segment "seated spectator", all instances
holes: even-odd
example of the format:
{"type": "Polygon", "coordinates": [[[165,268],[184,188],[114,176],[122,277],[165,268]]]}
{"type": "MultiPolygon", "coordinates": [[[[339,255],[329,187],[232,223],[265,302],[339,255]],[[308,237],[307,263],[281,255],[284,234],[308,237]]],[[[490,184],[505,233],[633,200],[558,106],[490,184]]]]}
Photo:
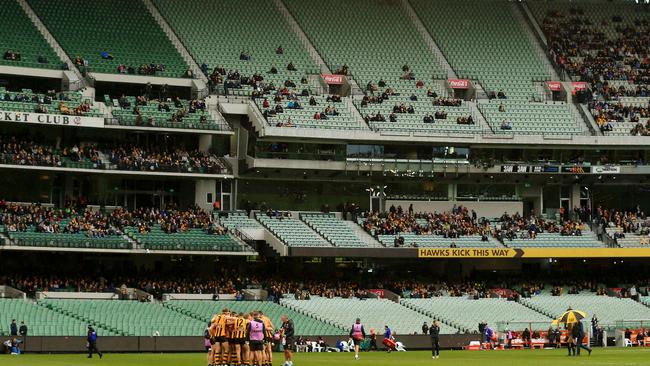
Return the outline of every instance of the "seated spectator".
{"type": "Polygon", "coordinates": [[[435,115],[435,119],[447,119],[447,112],[443,111],[445,110],[443,109],[435,112],[434,117],[435,115]]]}
{"type": "Polygon", "coordinates": [[[70,114],[70,110],[69,109],[65,103],[64,101],[60,101],[59,106],[59,111],[61,114],[68,115],[70,114]]]}
{"type": "Polygon", "coordinates": [[[499,90],[499,92],[497,94],[497,98],[500,99],[506,99],[506,96],[504,92],[502,91],[504,90],[499,90]]]}
{"type": "Polygon", "coordinates": [[[512,126],[510,122],[505,119],[504,119],[501,124],[500,128],[502,129],[500,130],[512,130],[512,126]]]}
{"type": "Polygon", "coordinates": [[[287,70],[290,71],[297,71],[297,70],[293,63],[292,62],[289,62],[288,66],[287,64],[287,70]]]}
{"type": "Polygon", "coordinates": [[[349,69],[348,65],[347,64],[343,64],[335,73],[335,74],[344,75],[348,75],[349,69]]]}
{"type": "Polygon", "coordinates": [[[127,73],[127,67],[123,64],[119,64],[117,68],[118,73],[125,74],[127,73]]]}
{"type": "Polygon", "coordinates": [[[416,95],[415,94],[411,94],[410,98],[408,98],[412,101],[416,101],[418,100],[416,95]]]}
{"type": "Polygon", "coordinates": [[[397,118],[395,114],[393,113],[392,112],[389,116],[389,121],[392,122],[397,122],[397,118]]]}
{"type": "Polygon", "coordinates": [[[107,51],[102,51],[101,54],[101,58],[105,60],[113,60],[113,56],[107,51]]]}
{"type": "Polygon", "coordinates": [[[35,112],[38,113],[48,113],[47,109],[45,105],[39,103],[35,108],[35,112]]]}
{"type": "Polygon", "coordinates": [[[295,81],[294,83],[291,79],[287,79],[284,84],[285,87],[290,88],[295,88],[296,86],[295,81]]]}
{"type": "Polygon", "coordinates": [[[505,112],[506,110],[504,105],[502,104],[504,103],[500,103],[499,108],[498,107],[499,112],[505,112]]]}
{"type": "Polygon", "coordinates": [[[382,79],[384,78],[380,79],[378,83],[378,87],[383,88],[387,87],[386,86],[386,82],[382,79]]]}
{"type": "Polygon", "coordinates": [[[411,105],[409,105],[407,109],[407,113],[412,114],[416,113],[415,112],[414,107],[411,105]]]}
{"type": "Polygon", "coordinates": [[[416,83],[416,88],[423,88],[424,86],[424,82],[422,80],[418,80],[416,83]]]}
{"type": "Polygon", "coordinates": [[[427,96],[431,98],[436,98],[438,97],[437,93],[432,90],[432,88],[429,88],[427,91],[427,96]]]}
{"type": "Polygon", "coordinates": [[[50,62],[49,61],[47,57],[42,55],[39,55],[37,59],[37,62],[42,64],[46,64],[50,62]]]}
{"type": "Polygon", "coordinates": [[[310,106],[314,106],[318,104],[316,100],[312,95],[309,100],[309,104],[310,106]]]}
{"type": "Polygon", "coordinates": [[[278,46],[276,49],[276,54],[280,55],[284,53],[284,50],[282,46],[278,46]]]}
{"type": "Polygon", "coordinates": [[[426,123],[434,123],[434,117],[429,113],[427,113],[423,118],[423,122],[426,123]]]}
{"type": "Polygon", "coordinates": [[[250,56],[247,52],[243,51],[241,51],[240,54],[239,59],[243,61],[247,61],[250,60],[250,56]]]}
{"type": "Polygon", "coordinates": [[[273,74],[277,74],[278,72],[278,70],[276,66],[274,65],[272,65],[268,73],[273,74]]]}

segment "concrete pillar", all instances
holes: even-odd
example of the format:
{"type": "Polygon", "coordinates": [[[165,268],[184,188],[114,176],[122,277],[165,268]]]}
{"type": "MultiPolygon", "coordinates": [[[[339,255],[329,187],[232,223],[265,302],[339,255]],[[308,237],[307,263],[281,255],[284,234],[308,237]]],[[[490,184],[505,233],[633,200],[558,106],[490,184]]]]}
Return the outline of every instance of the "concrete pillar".
{"type": "Polygon", "coordinates": [[[448,186],[448,200],[451,201],[456,201],[457,197],[457,185],[454,183],[449,183],[448,186]]]}
{"type": "Polygon", "coordinates": [[[198,146],[199,151],[204,152],[208,152],[209,150],[212,146],[212,135],[206,135],[204,134],[199,136],[199,148],[198,146]]]}
{"type": "Polygon", "coordinates": [[[216,192],[216,180],[212,179],[200,179],[195,181],[195,204],[201,208],[205,210],[212,210],[213,204],[218,198],[216,192]],[[211,200],[208,200],[210,195],[211,200]]]}
{"type": "Polygon", "coordinates": [[[571,186],[570,197],[570,206],[571,204],[570,210],[571,210],[576,207],[580,207],[580,185],[578,184],[574,184],[571,186]]]}

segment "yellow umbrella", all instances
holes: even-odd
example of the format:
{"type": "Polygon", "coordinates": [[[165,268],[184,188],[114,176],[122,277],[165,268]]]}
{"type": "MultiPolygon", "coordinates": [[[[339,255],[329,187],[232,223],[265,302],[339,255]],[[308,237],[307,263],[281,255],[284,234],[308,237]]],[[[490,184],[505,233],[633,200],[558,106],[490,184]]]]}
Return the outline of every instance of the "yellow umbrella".
{"type": "Polygon", "coordinates": [[[569,309],[556,319],[559,323],[576,323],[583,319],[583,318],[588,317],[586,313],[582,311],[569,309]]]}

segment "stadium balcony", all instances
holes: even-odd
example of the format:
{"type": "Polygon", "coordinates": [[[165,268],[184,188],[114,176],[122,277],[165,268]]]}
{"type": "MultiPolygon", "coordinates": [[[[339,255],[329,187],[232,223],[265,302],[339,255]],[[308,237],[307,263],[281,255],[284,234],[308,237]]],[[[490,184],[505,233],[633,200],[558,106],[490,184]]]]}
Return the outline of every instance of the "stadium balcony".
{"type": "Polygon", "coordinates": [[[81,69],[89,70],[96,73],[127,74],[131,70],[133,74],[179,78],[185,73],[188,67],[182,58],[150,14],[143,2],[124,0],[103,0],[88,2],[81,0],[73,0],[58,4],[45,0],[28,0],[29,4],[76,65],[81,69]],[[118,70],[121,65],[125,66],[122,71],[118,70]]]}
{"type": "Polygon", "coordinates": [[[164,302],[163,305],[180,313],[202,321],[204,323],[209,322],[215,312],[219,312],[223,308],[236,312],[241,312],[246,314],[253,311],[263,311],[265,315],[269,317],[277,328],[281,323],[281,317],[284,313],[297,324],[301,324],[297,332],[302,336],[345,335],[348,329],[336,325],[320,317],[315,317],[269,301],[219,301],[215,307],[215,302],[209,301],[173,300],[164,302]]]}
{"type": "Polygon", "coordinates": [[[225,227],[231,230],[244,229],[261,229],[262,227],[259,222],[255,220],[248,217],[245,212],[229,212],[226,216],[219,219],[219,222],[225,227]]]}
{"type": "Polygon", "coordinates": [[[358,119],[353,106],[348,98],[342,98],[340,102],[328,102],[326,96],[316,96],[308,97],[297,97],[293,100],[288,102],[284,100],[277,102],[267,99],[256,98],[255,100],[257,105],[270,126],[283,127],[330,129],[334,129],[353,130],[366,129],[366,126],[362,125],[358,119]],[[299,108],[289,108],[290,103],[296,102],[300,104],[299,108]],[[282,112],[276,113],[276,106],[282,107],[282,112]],[[333,108],[332,112],[326,113],[326,108],[333,108]],[[310,100],[316,101],[317,105],[311,105],[310,100]],[[264,103],[269,103],[269,107],[265,108],[264,103]],[[314,118],[318,113],[318,119],[314,118]]]}
{"type": "Polygon", "coordinates": [[[4,87],[0,87],[0,111],[35,113],[63,114],[77,115],[91,117],[103,117],[103,114],[92,101],[83,97],[81,93],[77,92],[63,92],[57,93],[53,92],[45,93],[35,93],[30,89],[23,89],[19,91],[9,91],[4,87]]]}
{"type": "Polygon", "coordinates": [[[3,4],[3,16],[5,19],[2,26],[5,30],[0,40],[0,52],[4,56],[0,60],[0,65],[26,67],[34,68],[61,69],[63,63],[33,24],[20,6],[17,1],[5,1],[3,4]]]}
{"type": "Polygon", "coordinates": [[[336,247],[383,247],[380,243],[362,231],[361,228],[350,221],[345,221],[336,217],[333,213],[326,214],[322,213],[301,213],[299,218],[314,230],[320,234],[336,247]]]}
{"type": "MultiPolygon", "coordinates": [[[[298,84],[302,78],[312,74],[320,74],[320,71],[309,54],[282,15],[272,0],[257,1],[252,3],[229,0],[211,0],[204,2],[199,6],[188,7],[184,0],[154,0],[155,5],[199,65],[206,64],[208,76],[212,76],[214,84],[222,84],[228,80],[228,75],[237,72],[241,76],[232,80],[227,93],[251,96],[254,89],[250,83],[256,74],[263,78],[263,83],[267,86],[272,83],[279,89],[289,78],[298,84]],[[224,68],[218,77],[213,71],[218,68],[224,68]],[[293,64],[295,71],[288,70],[289,63],[293,64]],[[277,68],[277,73],[269,73],[272,67],[277,68]],[[280,46],[283,52],[276,52],[280,46]]],[[[317,87],[310,79],[310,86],[317,87]]]]}
{"type": "Polygon", "coordinates": [[[112,108],[113,121],[122,126],[132,126],[154,128],[223,131],[232,131],[229,126],[218,113],[219,121],[210,113],[206,104],[195,100],[190,101],[181,99],[173,101],[147,100],[144,104],[138,102],[136,97],[128,96],[117,99],[111,99],[109,95],[104,95],[104,103],[112,108]]]}

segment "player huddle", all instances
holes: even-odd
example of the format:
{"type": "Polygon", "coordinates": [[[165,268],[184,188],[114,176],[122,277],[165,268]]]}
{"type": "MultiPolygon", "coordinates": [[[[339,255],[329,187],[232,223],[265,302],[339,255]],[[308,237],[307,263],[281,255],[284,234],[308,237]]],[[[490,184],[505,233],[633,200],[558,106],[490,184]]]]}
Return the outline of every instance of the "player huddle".
{"type": "MultiPolygon", "coordinates": [[[[220,314],[215,314],[211,321],[208,331],[211,346],[208,352],[208,366],[219,366],[232,365],[236,366],[245,365],[272,366],[272,347],[274,339],[275,330],[271,320],[260,311],[252,312],[247,314],[232,312],[224,308],[220,314]]],[[[275,341],[279,340],[281,335],[277,334],[275,341]]]]}

